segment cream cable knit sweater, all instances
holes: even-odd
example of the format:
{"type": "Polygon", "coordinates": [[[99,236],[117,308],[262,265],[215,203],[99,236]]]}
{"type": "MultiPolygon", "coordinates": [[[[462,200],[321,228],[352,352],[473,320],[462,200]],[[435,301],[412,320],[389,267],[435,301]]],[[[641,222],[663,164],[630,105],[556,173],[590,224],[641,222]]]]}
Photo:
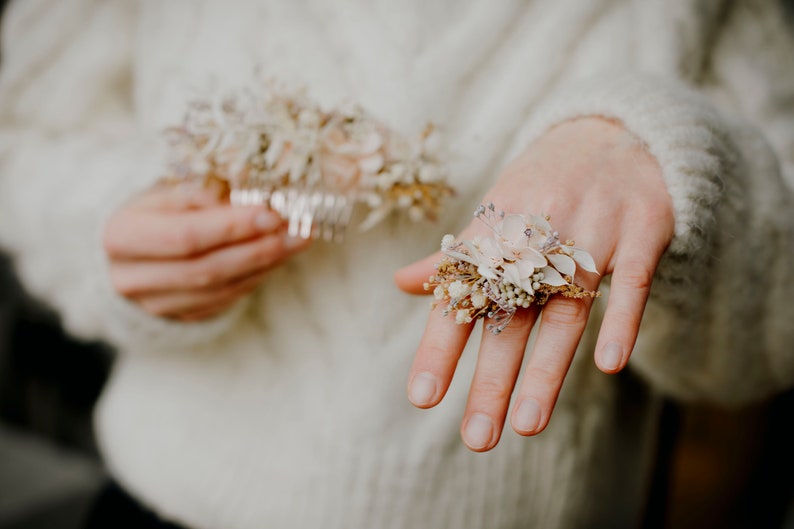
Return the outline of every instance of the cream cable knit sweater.
{"type": "Polygon", "coordinates": [[[28,289],[60,310],[67,328],[78,336],[106,339],[120,350],[117,364],[97,411],[97,432],[109,469],[124,486],[164,517],[201,529],[324,528],[414,529],[631,527],[642,511],[656,431],[659,391],[680,398],[739,403],[766,396],[794,384],[794,281],[794,216],[791,209],[794,159],[794,52],[774,2],[763,0],[628,0],[438,1],[166,2],[25,0],[11,5],[4,20],[0,82],[0,242],[12,251],[28,289]],[[547,431],[528,440],[508,432],[494,451],[476,455],[464,447],[457,433],[477,350],[467,349],[445,403],[430,411],[412,409],[404,396],[405,377],[427,314],[427,301],[398,293],[390,280],[395,268],[436,249],[442,234],[458,230],[509,158],[554,123],[583,114],[621,119],[659,160],[675,206],[676,236],[660,268],[629,373],[608,377],[592,364],[598,305],[547,431]],[[319,244],[273,273],[259,291],[216,320],[183,326],[149,317],[114,295],[108,285],[98,238],[103,218],[126,197],[160,177],[159,129],[178,120],[188,91],[211,81],[222,87],[245,83],[256,68],[289,84],[302,84],[326,106],[351,98],[401,131],[412,133],[430,119],[444,127],[458,197],[437,227],[394,220],[338,246],[319,244]]]}

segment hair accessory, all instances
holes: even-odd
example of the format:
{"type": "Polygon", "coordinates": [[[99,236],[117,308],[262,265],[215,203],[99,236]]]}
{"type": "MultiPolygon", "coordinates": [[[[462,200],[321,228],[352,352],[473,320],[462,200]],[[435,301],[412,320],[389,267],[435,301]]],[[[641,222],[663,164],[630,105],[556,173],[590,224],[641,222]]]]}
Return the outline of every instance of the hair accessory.
{"type": "Polygon", "coordinates": [[[260,90],[244,90],[225,97],[200,100],[190,104],[181,125],[167,130],[171,148],[170,179],[220,179],[228,182],[231,203],[245,205],[266,204],[289,221],[289,234],[305,238],[321,236],[327,240],[340,240],[356,206],[365,205],[369,213],[359,225],[362,230],[372,227],[393,212],[404,212],[414,221],[435,220],[445,199],[454,193],[445,182],[445,172],[436,153],[437,131],[429,124],[414,142],[405,139],[355,105],[324,112],[301,92],[285,94],[266,82],[260,90]]]}
{"type": "Polygon", "coordinates": [[[577,266],[589,272],[597,273],[594,261],[590,254],[574,245],[573,241],[561,242],[549,222],[550,218],[544,216],[497,213],[493,203],[478,206],[473,214],[492,229],[493,235],[460,241],[450,234],[444,235],[440,247],[445,256],[436,266],[437,271],[424,286],[425,290],[433,290],[434,298],[433,307],[445,302],[444,315],[454,313],[456,322],[461,325],[486,316],[493,320],[486,328],[494,334],[500,334],[509,323],[518,308],[527,308],[534,304],[542,307],[553,294],[577,299],[600,297],[599,291],[589,291],[574,283],[574,276],[577,266]]]}

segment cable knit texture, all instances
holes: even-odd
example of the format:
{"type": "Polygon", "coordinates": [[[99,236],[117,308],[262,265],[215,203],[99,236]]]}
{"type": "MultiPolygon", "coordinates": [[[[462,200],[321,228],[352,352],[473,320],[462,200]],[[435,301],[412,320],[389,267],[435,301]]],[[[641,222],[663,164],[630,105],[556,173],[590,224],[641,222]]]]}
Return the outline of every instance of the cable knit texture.
{"type": "Polygon", "coordinates": [[[0,243],[11,251],[27,289],[57,309],[74,335],[107,340],[118,349],[117,365],[96,412],[97,433],[108,468],[127,489],[164,517],[197,529],[326,528],[424,529],[633,527],[641,514],[647,488],[661,395],[738,404],[766,397],[794,383],[793,283],[794,75],[792,44],[773,1],[663,0],[456,1],[240,2],[129,2],[24,0],[12,3],[4,18],[0,88],[0,243]],[[470,341],[445,402],[434,410],[416,411],[405,401],[404,381],[427,314],[427,301],[398,293],[390,281],[394,268],[436,250],[442,234],[459,230],[505,163],[553,124],[593,114],[618,120],[658,159],[675,208],[675,237],[658,271],[639,340],[626,373],[610,377],[596,370],[591,355],[604,303],[598,302],[547,431],[529,440],[506,431],[495,451],[477,455],[464,448],[457,432],[476,358],[476,336],[470,341]],[[161,128],[179,121],[187,97],[208,86],[233,87],[249,82],[255,71],[301,87],[327,107],[353,99],[400,131],[414,134],[430,119],[442,126],[457,196],[438,224],[417,226],[395,218],[338,246],[318,244],[272,273],[260,289],[219,318],[199,324],[178,324],[152,318],[116,295],[109,284],[99,236],[108,213],[161,176],[161,128]]]}

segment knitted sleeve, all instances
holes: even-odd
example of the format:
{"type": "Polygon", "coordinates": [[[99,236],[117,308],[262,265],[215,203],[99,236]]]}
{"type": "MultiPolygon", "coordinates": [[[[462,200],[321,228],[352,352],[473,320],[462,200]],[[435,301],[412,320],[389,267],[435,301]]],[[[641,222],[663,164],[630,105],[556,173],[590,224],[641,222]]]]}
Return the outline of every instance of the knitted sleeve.
{"type": "Polygon", "coordinates": [[[100,240],[103,224],[108,215],[125,200],[157,179],[160,161],[157,133],[148,133],[136,125],[133,112],[131,78],[136,13],[134,3],[75,0],[54,3],[44,0],[29,0],[11,3],[3,18],[2,67],[0,71],[0,244],[12,255],[20,278],[30,293],[58,311],[67,330],[80,338],[104,340],[113,345],[134,345],[139,348],[161,346],[177,347],[202,342],[226,329],[242,309],[242,303],[216,319],[204,323],[178,324],[151,316],[117,295],[110,285],[100,240]]]}
{"type": "Polygon", "coordinates": [[[603,74],[557,94],[536,113],[526,132],[527,143],[558,122],[584,116],[603,116],[621,121],[626,129],[641,139],[660,165],[674,206],[675,235],[658,268],[637,344],[629,364],[662,391],[681,399],[701,399],[730,404],[763,398],[794,385],[794,199],[794,59],[792,39],[769,1],[767,9],[751,9],[738,2],[715,46],[706,79],[697,89],[676,80],[633,72],[603,74]]]}

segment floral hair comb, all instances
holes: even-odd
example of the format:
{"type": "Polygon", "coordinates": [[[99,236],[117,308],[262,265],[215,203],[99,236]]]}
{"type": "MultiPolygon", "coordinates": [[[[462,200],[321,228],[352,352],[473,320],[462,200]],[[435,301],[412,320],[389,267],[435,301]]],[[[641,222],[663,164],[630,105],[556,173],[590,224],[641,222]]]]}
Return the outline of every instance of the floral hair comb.
{"type": "Polygon", "coordinates": [[[445,172],[435,151],[437,132],[429,124],[414,142],[403,138],[356,106],[324,112],[301,92],[285,94],[275,90],[271,84],[264,84],[260,91],[242,91],[228,97],[197,101],[189,105],[182,124],[167,130],[171,148],[170,173],[178,179],[214,178],[227,182],[231,203],[245,205],[266,204],[287,219],[289,235],[306,238],[322,236],[325,240],[340,240],[356,206],[365,205],[369,213],[358,226],[367,230],[393,212],[405,212],[414,221],[436,218],[445,199],[454,193],[445,182],[445,172]]]}
{"type": "Polygon", "coordinates": [[[487,327],[493,334],[500,334],[509,323],[518,308],[527,308],[534,304],[542,307],[551,296],[558,294],[570,298],[594,298],[601,294],[596,291],[589,291],[574,283],[574,276],[577,266],[590,272],[598,273],[590,253],[574,246],[574,241],[561,242],[558,234],[549,223],[550,218],[541,216],[497,213],[493,203],[478,206],[474,214],[490,228],[494,235],[459,241],[451,234],[444,235],[440,247],[445,256],[436,266],[436,272],[424,286],[425,290],[433,289],[434,298],[433,307],[446,302],[443,314],[455,313],[455,321],[461,325],[486,316],[494,320],[487,327]]]}

